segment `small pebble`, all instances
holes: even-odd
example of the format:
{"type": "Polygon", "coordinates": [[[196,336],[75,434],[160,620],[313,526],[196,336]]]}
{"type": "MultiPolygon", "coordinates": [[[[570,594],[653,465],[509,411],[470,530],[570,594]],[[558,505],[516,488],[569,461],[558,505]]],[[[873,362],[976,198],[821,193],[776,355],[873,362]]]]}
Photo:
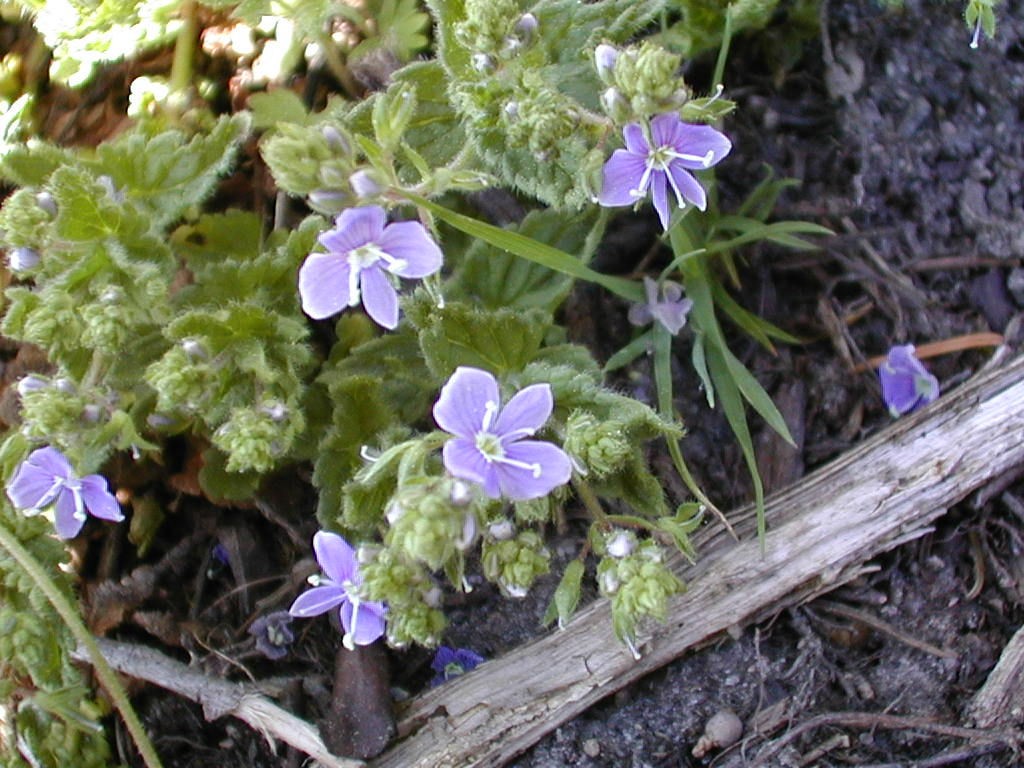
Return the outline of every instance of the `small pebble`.
{"type": "Polygon", "coordinates": [[[597,758],[600,754],[601,750],[599,742],[594,738],[583,740],[582,747],[583,752],[590,758],[597,758]]]}
{"type": "Polygon", "coordinates": [[[706,722],[704,733],[692,750],[692,755],[698,758],[702,757],[712,750],[725,748],[733,745],[741,738],[743,731],[743,724],[739,717],[729,709],[722,709],[717,712],[706,722]]]}

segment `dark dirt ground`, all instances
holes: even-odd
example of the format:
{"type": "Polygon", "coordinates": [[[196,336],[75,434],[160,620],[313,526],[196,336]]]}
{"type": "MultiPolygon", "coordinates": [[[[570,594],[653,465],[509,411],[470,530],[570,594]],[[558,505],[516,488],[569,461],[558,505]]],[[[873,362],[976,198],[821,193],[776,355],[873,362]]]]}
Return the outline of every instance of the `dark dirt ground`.
{"type": "MultiPolygon", "coordinates": [[[[800,444],[793,452],[767,434],[758,435],[768,489],[789,484],[888,423],[873,373],[851,373],[853,366],[897,343],[933,341],[976,331],[1003,331],[1024,304],[1024,101],[1024,0],[1007,0],[1000,7],[998,37],[971,51],[958,3],[908,0],[903,11],[887,13],[871,0],[828,1],[819,39],[808,43],[800,63],[784,73],[761,58],[757,44],[736,42],[726,83],[739,108],[724,126],[737,147],[718,172],[724,206],[736,205],[763,174],[763,165],[803,183],[785,194],[778,216],[821,222],[838,233],[816,254],[798,254],[768,249],[752,254],[744,275],[744,303],[810,343],[770,356],[742,338],[734,348],[775,396],[800,444]]],[[[864,580],[678,660],[560,727],[514,762],[517,768],[568,766],[745,766],[772,745],[781,747],[764,766],[964,765],[991,768],[1021,764],[1007,750],[985,754],[986,745],[915,730],[834,719],[782,744],[784,735],[817,717],[851,712],[933,717],[946,724],[964,724],[964,710],[1024,617],[1024,482],[1010,478],[984,500],[963,502],[943,518],[934,534],[881,557],[864,580]],[[730,750],[697,759],[690,754],[711,715],[727,707],[745,723],[745,739],[730,750]],[[859,610],[892,629],[885,632],[847,617],[843,607],[859,610]],[[750,736],[753,720],[768,713],[775,724],[764,737],[750,736]]],[[[204,722],[199,707],[150,688],[136,702],[168,768],[215,765],[272,768],[302,764],[297,754],[271,752],[262,738],[237,721],[204,722]]],[[[708,412],[680,343],[675,392],[690,433],[683,449],[702,486],[725,510],[743,504],[751,495],[745,467],[724,423],[708,412]]],[[[509,605],[483,587],[451,609],[448,642],[494,657],[535,635],[554,580],[525,601],[509,605]]],[[[328,702],[335,635],[325,621],[301,628],[297,652],[285,662],[267,664],[243,644],[230,648],[231,635],[204,638],[244,662],[257,677],[293,675],[305,679],[304,695],[291,700],[312,721],[328,702]]],[[[201,624],[238,626],[238,608],[216,597],[233,587],[232,575],[215,569],[159,611],[140,611],[119,637],[151,642],[204,595],[201,624]]],[[[294,549],[275,526],[233,525],[248,513],[195,509],[182,516],[178,536],[197,530],[206,552],[225,530],[236,530],[240,549],[264,548],[271,571],[248,579],[287,573],[294,549]],[[216,518],[217,532],[197,524],[216,518]]],[[[580,288],[566,309],[571,331],[604,358],[630,334],[623,305],[580,288]]],[[[652,216],[619,218],[599,257],[607,267],[628,270],[647,252],[657,233],[652,216]]],[[[80,141],[116,128],[116,114],[78,104],[54,104],[52,114],[72,113],[92,120],[49,125],[49,133],[80,141]]],[[[985,350],[938,357],[928,363],[948,390],[978,369],[985,350]]],[[[427,681],[429,654],[415,652],[395,659],[395,684],[413,691],[427,681]]],[[[166,635],[169,653],[201,660],[211,673],[238,675],[204,646],[166,635]]],[[[619,383],[641,395],[651,387],[642,363],[619,383]]],[[[198,569],[192,559],[167,565],[166,584],[198,569]]],[[[141,71],[113,76],[98,92],[115,93],[141,71]]],[[[275,506],[278,519],[291,517],[286,503],[308,510],[311,500],[299,497],[275,506]]],[[[579,546],[572,527],[559,546],[569,558],[579,546]]],[[[307,541],[313,530],[289,530],[292,540],[307,541]]],[[[707,65],[698,61],[690,74],[696,86],[707,65]]],[[[665,471],[670,494],[682,491],[665,471]]],[[[166,61],[142,63],[159,71],[166,61]]],[[[115,725],[119,748],[127,742],[115,725]]]]}

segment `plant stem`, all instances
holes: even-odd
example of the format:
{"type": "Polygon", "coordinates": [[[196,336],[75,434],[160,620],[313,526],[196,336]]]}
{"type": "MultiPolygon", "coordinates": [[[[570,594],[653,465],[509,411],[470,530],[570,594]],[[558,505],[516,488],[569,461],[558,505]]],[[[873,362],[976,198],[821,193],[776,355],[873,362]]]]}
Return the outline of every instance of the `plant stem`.
{"type": "Polygon", "coordinates": [[[356,100],[360,99],[361,89],[351,73],[345,61],[340,54],[333,38],[325,32],[318,36],[318,42],[324,54],[328,68],[338,81],[349,98],[356,100]]]}
{"type": "Polygon", "coordinates": [[[75,638],[87,651],[97,677],[121,715],[128,731],[137,746],[147,768],[163,768],[160,760],[133,708],[124,689],[102,655],[93,636],[86,627],[76,610],[62,593],[39,562],[21,543],[6,525],[0,523],[0,544],[30,577],[43,593],[75,638]]]}
{"type": "Polygon", "coordinates": [[[572,484],[581,500],[595,522],[602,524],[606,524],[608,517],[602,507],[598,498],[587,482],[578,475],[573,476],[572,484]]]}
{"type": "Polygon", "coordinates": [[[193,64],[198,33],[196,14],[196,3],[192,0],[183,0],[180,7],[180,12],[182,19],[182,26],[178,29],[172,63],[169,86],[172,94],[184,95],[192,84],[193,74],[193,64]]]}

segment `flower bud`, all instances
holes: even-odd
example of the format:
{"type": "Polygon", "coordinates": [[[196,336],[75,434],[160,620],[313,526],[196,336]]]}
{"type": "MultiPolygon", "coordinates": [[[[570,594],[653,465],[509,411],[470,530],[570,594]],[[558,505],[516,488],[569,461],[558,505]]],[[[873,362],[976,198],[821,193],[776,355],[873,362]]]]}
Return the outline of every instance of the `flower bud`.
{"type": "Polygon", "coordinates": [[[377,180],[374,173],[365,169],[359,169],[349,176],[348,182],[356,196],[361,199],[372,198],[380,195],[384,188],[377,180]]]}
{"type": "Polygon", "coordinates": [[[34,249],[27,247],[19,247],[10,252],[8,256],[8,264],[10,269],[15,273],[32,269],[39,265],[41,258],[39,252],[34,249]]]}
{"type": "Polygon", "coordinates": [[[529,44],[534,39],[539,25],[536,16],[531,13],[525,13],[519,18],[514,27],[514,31],[524,44],[529,44]]]}
{"type": "Polygon", "coordinates": [[[352,197],[348,193],[337,190],[323,189],[317,189],[309,193],[309,201],[312,207],[322,212],[333,214],[338,213],[348,207],[352,197]]]}
{"type": "Polygon", "coordinates": [[[348,141],[338,129],[329,125],[325,125],[321,127],[321,134],[326,141],[329,148],[336,153],[347,155],[351,154],[351,147],[348,141]]]}
{"type": "Polygon", "coordinates": [[[632,115],[632,108],[629,102],[616,87],[608,87],[601,95],[600,100],[602,108],[606,114],[619,124],[628,122],[632,115]]]}
{"type": "Polygon", "coordinates": [[[514,528],[511,522],[507,519],[503,519],[492,523],[488,526],[488,533],[494,540],[501,541],[509,539],[514,535],[514,528]]]}
{"type": "Polygon", "coordinates": [[[33,374],[29,374],[18,381],[17,386],[18,394],[22,397],[29,393],[46,389],[50,386],[50,382],[43,378],[33,374]]]}
{"type": "Polygon", "coordinates": [[[41,209],[52,217],[56,215],[58,211],[55,199],[53,198],[52,194],[46,191],[42,191],[36,194],[36,202],[40,209],[41,209]]]}
{"type": "Polygon", "coordinates": [[[594,55],[597,72],[602,81],[609,85],[614,82],[613,75],[616,62],[620,52],[614,47],[610,45],[602,43],[596,47],[594,55]]]}
{"type": "Polygon", "coordinates": [[[195,339],[187,338],[181,341],[181,347],[188,357],[197,360],[207,360],[208,354],[203,344],[195,339]]]}
{"type": "Polygon", "coordinates": [[[627,531],[619,530],[610,534],[606,540],[606,550],[609,556],[621,559],[631,554],[634,550],[636,546],[636,540],[635,535],[627,531]]]}
{"type": "Polygon", "coordinates": [[[471,62],[474,69],[481,74],[486,74],[491,72],[496,68],[492,57],[484,53],[477,52],[472,55],[471,62]]]}

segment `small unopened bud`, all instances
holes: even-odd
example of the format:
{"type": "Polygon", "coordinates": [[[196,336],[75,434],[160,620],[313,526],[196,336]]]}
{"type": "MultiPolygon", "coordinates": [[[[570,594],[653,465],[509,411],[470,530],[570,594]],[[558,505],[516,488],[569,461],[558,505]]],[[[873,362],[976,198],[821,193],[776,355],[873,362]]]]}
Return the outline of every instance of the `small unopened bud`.
{"type": "Polygon", "coordinates": [[[19,247],[10,252],[8,256],[8,264],[11,271],[18,272],[35,268],[40,262],[41,258],[39,252],[34,249],[27,247],[19,247]]]}
{"type": "Polygon", "coordinates": [[[475,541],[477,532],[477,524],[475,516],[471,511],[464,516],[462,533],[454,542],[456,547],[461,551],[465,551],[469,549],[475,541]]]}
{"type": "Polygon", "coordinates": [[[166,415],[158,414],[151,414],[146,418],[147,425],[154,429],[164,429],[169,427],[176,422],[166,415]]]}
{"type": "Polygon", "coordinates": [[[635,548],[636,542],[635,537],[630,533],[626,531],[617,531],[609,537],[606,545],[607,553],[612,557],[621,559],[631,554],[635,548]]]}
{"type": "Polygon", "coordinates": [[[457,507],[461,507],[465,506],[471,502],[473,497],[471,487],[466,483],[460,480],[453,480],[450,492],[450,500],[453,505],[457,507]]]}
{"type": "Polygon", "coordinates": [[[473,54],[471,58],[472,66],[477,72],[486,74],[494,70],[495,66],[492,57],[487,54],[478,52],[473,54]]]}
{"type": "Polygon", "coordinates": [[[511,522],[507,518],[493,523],[488,526],[488,533],[494,540],[502,541],[510,539],[514,534],[514,528],[511,522]]]}
{"type": "Polygon", "coordinates": [[[383,187],[378,182],[373,173],[365,169],[360,169],[350,175],[348,182],[356,196],[360,198],[371,198],[377,196],[383,191],[383,187]]]}
{"type": "Polygon", "coordinates": [[[50,382],[41,377],[30,374],[19,380],[17,384],[17,390],[20,396],[24,397],[28,393],[45,389],[50,386],[50,382]]]}
{"type": "Polygon", "coordinates": [[[628,121],[631,115],[631,107],[629,103],[619,90],[614,87],[610,87],[601,94],[600,100],[602,107],[606,114],[618,123],[623,123],[628,121]]]}
{"type": "Polygon", "coordinates": [[[204,346],[200,341],[190,338],[186,338],[180,343],[183,350],[190,358],[198,360],[204,360],[208,358],[208,354],[204,346]]]}
{"type": "Polygon", "coordinates": [[[100,406],[93,404],[87,404],[83,409],[82,414],[82,418],[86,423],[93,424],[98,423],[102,412],[100,406]]]}
{"type": "Polygon", "coordinates": [[[310,204],[314,207],[323,211],[334,213],[339,212],[348,206],[351,199],[350,195],[343,191],[324,189],[310,191],[309,198],[310,204]]]}
{"type": "Polygon", "coordinates": [[[503,110],[506,117],[511,121],[517,120],[519,115],[519,106],[517,101],[510,101],[504,106],[503,110]]]}
{"type": "Polygon", "coordinates": [[[351,154],[351,148],[348,142],[340,131],[334,127],[329,125],[321,126],[321,133],[328,145],[330,149],[340,154],[351,154]]]}
{"type": "Polygon", "coordinates": [[[117,188],[112,177],[105,174],[98,177],[97,181],[103,188],[111,199],[115,202],[120,203],[124,201],[124,193],[117,188]]]}
{"type": "Polygon", "coordinates": [[[613,77],[614,68],[619,54],[618,50],[610,45],[602,43],[596,47],[594,54],[596,67],[598,75],[603,82],[610,84],[614,82],[613,77]]]}
{"type": "Polygon", "coordinates": [[[42,191],[36,194],[36,202],[40,209],[52,216],[56,216],[58,210],[57,207],[56,202],[51,193],[46,191],[42,191]]]}
{"type": "Polygon", "coordinates": [[[503,584],[504,591],[509,597],[518,599],[525,598],[528,594],[529,591],[527,587],[511,584],[503,584]]]}
{"type": "Polygon", "coordinates": [[[515,32],[525,44],[529,44],[533,39],[537,31],[539,25],[536,16],[531,13],[525,13],[516,23],[514,27],[515,32]]]}
{"type": "Polygon", "coordinates": [[[64,377],[54,380],[53,385],[57,390],[65,394],[74,394],[77,392],[77,388],[73,381],[64,377]]]}
{"type": "Polygon", "coordinates": [[[388,523],[393,526],[398,522],[405,513],[404,507],[399,502],[393,502],[386,508],[385,516],[388,523]]]}
{"type": "Polygon", "coordinates": [[[271,402],[262,406],[261,411],[269,417],[273,422],[281,422],[288,416],[288,410],[286,406],[278,402],[271,402]]]}

